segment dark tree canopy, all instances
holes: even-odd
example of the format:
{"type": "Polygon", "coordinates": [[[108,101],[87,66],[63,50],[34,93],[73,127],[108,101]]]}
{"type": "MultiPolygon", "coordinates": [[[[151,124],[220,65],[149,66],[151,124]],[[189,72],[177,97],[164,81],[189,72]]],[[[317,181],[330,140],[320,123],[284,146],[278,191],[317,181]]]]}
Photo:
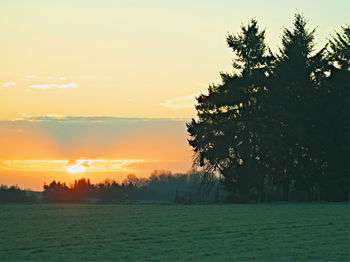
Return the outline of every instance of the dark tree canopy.
{"type": "Polygon", "coordinates": [[[236,72],[232,75],[222,73],[222,84],[210,86],[208,90],[208,95],[202,95],[197,98],[198,103],[196,107],[199,120],[193,120],[186,126],[192,138],[188,141],[195,151],[197,164],[204,167],[209,171],[218,172],[225,178],[224,183],[227,188],[238,188],[242,197],[246,198],[249,188],[255,185],[258,179],[249,177],[257,173],[251,170],[259,168],[262,150],[257,141],[261,140],[263,128],[264,110],[264,99],[267,94],[267,74],[271,59],[265,41],[264,31],[259,31],[256,20],[252,19],[247,27],[242,26],[240,35],[227,35],[227,42],[237,56],[232,65],[236,72]]]}
{"type": "Polygon", "coordinates": [[[242,75],[252,75],[254,70],[260,69],[265,67],[267,59],[266,55],[267,49],[265,42],[265,31],[260,31],[257,24],[257,20],[252,19],[248,25],[249,26],[241,26],[241,33],[236,35],[232,34],[229,34],[226,39],[228,45],[233,51],[237,57],[233,62],[233,67],[236,69],[241,70],[242,75]]]}
{"type": "MultiPolygon", "coordinates": [[[[342,33],[338,33],[325,48],[315,53],[314,30],[308,30],[305,18],[297,13],[294,18],[292,29],[283,29],[282,44],[278,54],[273,55],[265,43],[265,31],[260,31],[256,20],[252,19],[247,26],[241,26],[240,34],[229,34],[226,39],[229,47],[233,50],[235,57],[233,61],[234,74],[221,73],[222,84],[209,86],[207,95],[201,94],[197,99],[196,109],[199,119],[194,119],[186,125],[190,136],[189,142],[195,153],[195,164],[204,168],[208,171],[221,177],[226,188],[232,192],[232,201],[246,201],[250,199],[263,199],[264,189],[267,184],[283,187],[285,200],[290,200],[291,191],[307,191],[310,199],[329,198],[329,193],[324,193],[321,197],[325,181],[335,180],[331,192],[336,191],[340,181],[348,185],[349,168],[345,164],[349,159],[348,145],[349,129],[349,27],[344,27],[342,33]]],[[[344,186],[332,199],[334,200],[347,199],[348,187],[344,186]]]]}

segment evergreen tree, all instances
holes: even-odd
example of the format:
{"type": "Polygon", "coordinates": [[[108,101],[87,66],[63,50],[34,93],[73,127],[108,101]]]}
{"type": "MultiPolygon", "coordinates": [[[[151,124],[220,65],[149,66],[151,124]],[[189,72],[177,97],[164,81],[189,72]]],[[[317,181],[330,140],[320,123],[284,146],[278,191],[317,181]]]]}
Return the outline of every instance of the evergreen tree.
{"type": "Polygon", "coordinates": [[[296,14],[294,20],[292,30],[284,29],[282,40],[282,47],[277,58],[270,87],[271,89],[271,100],[269,104],[269,114],[272,120],[271,132],[273,133],[274,137],[272,145],[274,154],[273,165],[276,170],[274,180],[284,186],[285,200],[289,200],[289,192],[293,181],[296,190],[308,190],[314,183],[314,177],[317,173],[319,163],[312,154],[314,139],[316,128],[314,116],[316,108],[315,107],[318,95],[318,79],[323,49],[319,53],[313,54],[314,48],[314,34],[315,30],[309,31],[306,26],[306,21],[302,15],[296,14]]]}
{"type": "Polygon", "coordinates": [[[325,163],[324,174],[321,181],[321,196],[322,200],[339,201],[349,200],[349,118],[349,108],[350,70],[350,26],[346,26],[342,28],[342,32],[338,32],[329,42],[325,57],[328,67],[328,75],[322,83],[322,95],[319,108],[321,109],[322,119],[319,124],[320,128],[321,138],[318,144],[317,151],[322,152],[323,162],[325,163]]]}
{"type": "Polygon", "coordinates": [[[264,100],[268,93],[266,86],[267,77],[271,58],[267,55],[268,49],[265,43],[265,31],[259,31],[257,21],[252,19],[248,26],[241,26],[241,33],[237,35],[227,35],[227,44],[233,51],[236,56],[233,62],[235,74],[221,74],[223,84],[217,85],[211,85],[208,89],[208,95],[201,94],[197,99],[196,108],[199,120],[192,119],[191,123],[186,124],[190,136],[189,143],[193,148],[196,155],[196,163],[211,172],[216,172],[223,177],[225,187],[233,192],[232,196],[238,200],[244,201],[248,199],[249,190],[256,188],[261,194],[262,189],[263,173],[259,172],[263,158],[261,143],[264,123],[264,100]]]}
{"type": "Polygon", "coordinates": [[[259,31],[256,20],[252,20],[246,27],[242,25],[240,35],[227,35],[227,43],[236,56],[233,62],[234,74],[221,74],[222,84],[209,86],[207,95],[201,94],[197,99],[196,108],[199,120],[194,119],[186,125],[190,136],[189,142],[195,153],[195,164],[204,167],[208,173],[220,175],[226,188],[232,192],[233,200],[246,202],[254,191],[263,199],[264,183],[271,182],[284,188],[284,200],[290,200],[290,190],[307,192],[310,199],[320,199],[335,201],[342,201],[349,198],[349,135],[350,27],[346,26],[330,40],[329,44],[318,52],[314,51],[314,30],[307,30],[305,17],[296,13],[292,29],[284,29],[279,55],[273,56],[264,41],[264,31],[259,31]]]}

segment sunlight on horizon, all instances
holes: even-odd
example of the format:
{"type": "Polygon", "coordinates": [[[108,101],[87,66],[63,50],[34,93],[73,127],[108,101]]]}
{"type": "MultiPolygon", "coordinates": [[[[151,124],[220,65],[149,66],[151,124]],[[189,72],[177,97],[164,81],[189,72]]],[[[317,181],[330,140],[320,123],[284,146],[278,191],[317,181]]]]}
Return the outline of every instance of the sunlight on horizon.
{"type": "Polygon", "coordinates": [[[136,159],[128,159],[130,160],[122,159],[78,159],[74,160],[2,160],[0,163],[0,170],[21,171],[21,170],[34,171],[50,171],[54,172],[66,171],[70,173],[81,173],[89,171],[96,172],[103,172],[122,171],[126,172],[137,171],[137,168],[133,167],[133,164],[151,162],[157,162],[157,160],[148,160],[148,161],[136,159]]]}
{"type": "MultiPolygon", "coordinates": [[[[0,160],[0,173],[1,183],[8,184],[16,184],[22,187],[40,191],[44,183],[48,183],[54,180],[59,181],[63,181],[71,184],[75,179],[84,178],[90,179],[92,182],[97,183],[103,181],[108,178],[121,182],[128,174],[136,174],[140,177],[148,177],[155,168],[156,170],[159,163],[157,160],[115,159],[87,159],[65,160],[0,160]]],[[[157,169],[162,169],[161,167],[157,169]]]]}

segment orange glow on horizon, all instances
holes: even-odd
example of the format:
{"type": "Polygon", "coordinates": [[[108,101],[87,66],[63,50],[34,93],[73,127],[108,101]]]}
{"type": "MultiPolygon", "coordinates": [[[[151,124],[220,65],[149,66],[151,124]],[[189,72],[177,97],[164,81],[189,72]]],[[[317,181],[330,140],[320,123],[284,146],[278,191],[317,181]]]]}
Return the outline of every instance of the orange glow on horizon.
{"type": "Polygon", "coordinates": [[[70,173],[81,173],[86,171],[97,172],[108,172],[119,171],[130,172],[135,171],[134,164],[151,163],[155,163],[159,161],[155,160],[151,160],[147,161],[143,160],[135,160],[127,159],[129,160],[122,159],[118,160],[114,159],[78,159],[73,161],[71,160],[0,160],[0,171],[26,171],[35,171],[42,172],[46,171],[58,172],[67,171],[70,173]]]}
{"type": "Polygon", "coordinates": [[[49,183],[54,180],[69,183],[73,183],[75,179],[85,178],[89,179],[94,183],[98,183],[103,181],[108,178],[120,182],[129,174],[137,174],[138,177],[148,177],[153,169],[165,169],[164,165],[158,161],[131,160],[101,159],[79,159],[75,160],[0,160],[0,184],[13,185],[18,185],[24,189],[41,190],[44,183],[49,183]]]}

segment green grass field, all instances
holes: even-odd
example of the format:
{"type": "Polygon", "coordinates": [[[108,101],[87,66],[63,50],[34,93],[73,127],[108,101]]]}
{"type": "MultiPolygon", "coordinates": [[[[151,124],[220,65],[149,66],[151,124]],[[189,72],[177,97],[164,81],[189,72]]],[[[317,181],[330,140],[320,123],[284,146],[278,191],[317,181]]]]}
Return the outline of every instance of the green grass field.
{"type": "Polygon", "coordinates": [[[105,205],[79,204],[23,205],[0,205],[0,261],[44,260],[68,261],[105,260],[153,260],[166,261],[170,260],[219,261],[233,260],[238,261],[250,260],[269,261],[350,261],[350,216],[348,204],[309,204],[259,204],[235,205],[231,204],[213,205],[105,205]]]}

